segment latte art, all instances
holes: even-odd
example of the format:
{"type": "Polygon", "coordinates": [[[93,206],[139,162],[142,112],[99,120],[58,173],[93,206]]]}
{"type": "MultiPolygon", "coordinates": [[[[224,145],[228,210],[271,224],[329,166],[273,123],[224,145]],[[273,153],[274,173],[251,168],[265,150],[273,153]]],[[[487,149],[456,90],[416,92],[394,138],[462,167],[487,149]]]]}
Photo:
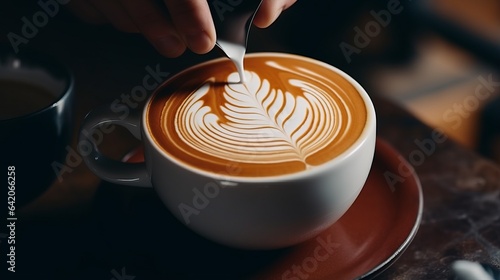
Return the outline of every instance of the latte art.
{"type": "MultiPolygon", "coordinates": [[[[247,84],[232,84],[225,86],[223,95],[225,102],[219,106],[223,114],[216,114],[204,99],[209,98],[211,82],[207,82],[182,103],[176,115],[175,130],[181,140],[193,149],[203,153],[240,162],[259,164],[268,163],[277,163],[293,161],[301,161],[308,167],[307,156],[320,151],[330,144],[339,130],[342,117],[333,99],[319,88],[298,80],[290,80],[289,84],[299,86],[304,90],[303,95],[295,96],[289,92],[271,88],[268,80],[261,80],[256,72],[246,72],[247,84]]],[[[164,119],[162,124],[164,131],[168,126],[168,121],[164,119]]],[[[227,78],[231,80],[237,78],[234,73],[227,78]]]]}
{"type": "Polygon", "coordinates": [[[154,97],[148,108],[147,120],[151,134],[158,146],[185,164],[209,172],[227,174],[228,166],[237,166],[237,172],[231,176],[253,177],[272,176],[299,172],[321,165],[342,153],[359,137],[366,121],[366,110],[362,99],[353,86],[338,74],[320,64],[291,57],[246,57],[245,84],[236,83],[240,77],[225,60],[202,65],[181,74],[165,85],[164,89],[154,97]]]}

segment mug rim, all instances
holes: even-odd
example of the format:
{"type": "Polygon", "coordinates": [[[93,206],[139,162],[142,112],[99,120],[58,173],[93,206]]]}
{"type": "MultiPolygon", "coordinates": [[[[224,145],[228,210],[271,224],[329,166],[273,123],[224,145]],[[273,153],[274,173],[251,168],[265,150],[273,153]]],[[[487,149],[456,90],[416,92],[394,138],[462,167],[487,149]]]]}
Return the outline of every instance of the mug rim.
{"type": "Polygon", "coordinates": [[[143,134],[151,145],[162,157],[184,169],[215,180],[225,182],[229,182],[228,187],[236,187],[230,183],[264,183],[294,181],[316,176],[320,174],[328,171],[350,158],[353,153],[362,148],[369,139],[371,135],[376,136],[376,113],[371,99],[366,91],[356,80],[346,73],[338,68],[323,61],[301,55],[278,52],[255,52],[253,53],[247,53],[244,57],[263,57],[267,56],[278,57],[289,57],[317,64],[330,70],[338,74],[353,86],[361,96],[367,112],[366,117],[366,122],[358,138],[345,150],[338,155],[324,163],[314,168],[293,173],[268,176],[243,176],[220,174],[204,170],[194,166],[189,165],[169,154],[160,147],[157,144],[150,134],[150,130],[146,123],[147,116],[153,99],[164,87],[170,81],[194,68],[218,62],[222,60],[227,60],[228,58],[222,57],[209,60],[189,67],[179,72],[163,82],[158,86],[148,99],[143,109],[140,122],[143,134]]]}
{"type": "Polygon", "coordinates": [[[6,119],[0,119],[0,124],[5,124],[11,122],[16,122],[25,119],[29,119],[45,113],[55,107],[62,102],[67,99],[70,94],[74,91],[75,81],[73,73],[67,65],[60,60],[51,55],[37,50],[27,49],[22,50],[22,54],[16,53],[4,46],[0,46],[0,50],[8,49],[0,55],[0,65],[3,65],[2,60],[10,57],[18,59],[22,61],[29,61],[31,65],[36,66],[50,75],[56,72],[61,75],[61,77],[64,81],[66,83],[64,89],[57,93],[57,96],[50,104],[30,113],[6,119]]]}

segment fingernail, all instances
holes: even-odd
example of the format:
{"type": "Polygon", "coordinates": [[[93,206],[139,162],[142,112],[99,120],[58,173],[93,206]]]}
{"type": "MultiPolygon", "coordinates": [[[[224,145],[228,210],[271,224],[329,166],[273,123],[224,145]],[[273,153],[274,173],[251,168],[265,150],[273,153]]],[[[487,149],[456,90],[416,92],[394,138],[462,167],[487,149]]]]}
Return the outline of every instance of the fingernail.
{"type": "Polygon", "coordinates": [[[212,49],[215,43],[206,32],[202,31],[203,32],[192,34],[186,34],[186,39],[188,46],[193,52],[201,54],[206,53],[212,49]]]}
{"type": "Polygon", "coordinates": [[[176,56],[180,55],[183,51],[184,50],[182,42],[176,37],[174,36],[166,36],[168,37],[163,37],[155,41],[155,46],[159,52],[168,56],[176,56]]]}

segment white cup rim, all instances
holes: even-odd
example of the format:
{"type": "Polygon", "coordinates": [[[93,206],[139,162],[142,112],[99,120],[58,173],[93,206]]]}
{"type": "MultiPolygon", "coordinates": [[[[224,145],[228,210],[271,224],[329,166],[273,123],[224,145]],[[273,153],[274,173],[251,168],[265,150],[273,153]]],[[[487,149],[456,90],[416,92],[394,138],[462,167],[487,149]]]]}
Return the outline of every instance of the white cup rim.
{"type": "Polygon", "coordinates": [[[185,169],[217,181],[228,182],[227,187],[238,186],[238,183],[254,183],[259,184],[277,182],[296,181],[316,176],[335,168],[350,157],[354,153],[361,148],[375,131],[376,127],[376,113],[372,102],[366,90],[355,80],[345,72],[329,64],[316,59],[294,54],[275,52],[258,52],[254,53],[249,53],[244,57],[261,57],[265,56],[282,57],[289,57],[317,64],[333,71],[341,76],[352,85],[353,85],[363,99],[367,113],[366,118],[366,123],[360,135],[348,148],[332,159],[322,164],[311,169],[297,172],[296,173],[257,177],[228,175],[215,173],[203,170],[186,164],[172,156],[159,147],[148,132],[146,123],[147,115],[151,101],[163,88],[165,84],[195,67],[200,67],[205,65],[228,59],[223,57],[210,60],[193,66],[179,72],[162,83],[153,93],[147,101],[142,114],[141,125],[143,131],[143,135],[154,148],[157,153],[161,154],[164,158],[185,169]]]}

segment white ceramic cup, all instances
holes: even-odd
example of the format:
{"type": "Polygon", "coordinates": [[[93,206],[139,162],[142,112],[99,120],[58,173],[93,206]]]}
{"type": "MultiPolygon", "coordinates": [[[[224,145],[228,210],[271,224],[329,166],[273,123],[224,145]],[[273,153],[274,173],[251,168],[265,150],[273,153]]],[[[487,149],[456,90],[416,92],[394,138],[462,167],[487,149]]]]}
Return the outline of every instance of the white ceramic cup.
{"type": "MultiPolygon", "coordinates": [[[[145,152],[145,163],[137,164],[125,163],[111,160],[100,154],[94,142],[90,151],[81,151],[87,164],[96,175],[110,182],[125,185],[147,187],[153,187],[166,206],[180,221],[199,234],[209,239],[229,246],[250,249],[273,249],[294,245],[313,237],[338,220],[354,202],[363,187],[370,170],[374,154],[376,135],[376,115],[371,101],[367,93],[356,81],[340,70],[332,66],[326,65],[333,71],[339,74],[352,84],[361,96],[366,107],[367,115],[366,124],[357,140],[346,150],[328,162],[312,169],[297,173],[272,177],[240,177],[199,171],[180,162],[163,151],[153,140],[146,127],[146,109],[142,115],[131,115],[125,119],[120,118],[108,108],[103,108],[92,111],[86,118],[80,133],[80,141],[92,142],[92,134],[99,126],[113,124],[125,127],[136,137],[142,140],[145,152]]],[[[282,56],[287,54],[275,54],[282,56]]]]}

